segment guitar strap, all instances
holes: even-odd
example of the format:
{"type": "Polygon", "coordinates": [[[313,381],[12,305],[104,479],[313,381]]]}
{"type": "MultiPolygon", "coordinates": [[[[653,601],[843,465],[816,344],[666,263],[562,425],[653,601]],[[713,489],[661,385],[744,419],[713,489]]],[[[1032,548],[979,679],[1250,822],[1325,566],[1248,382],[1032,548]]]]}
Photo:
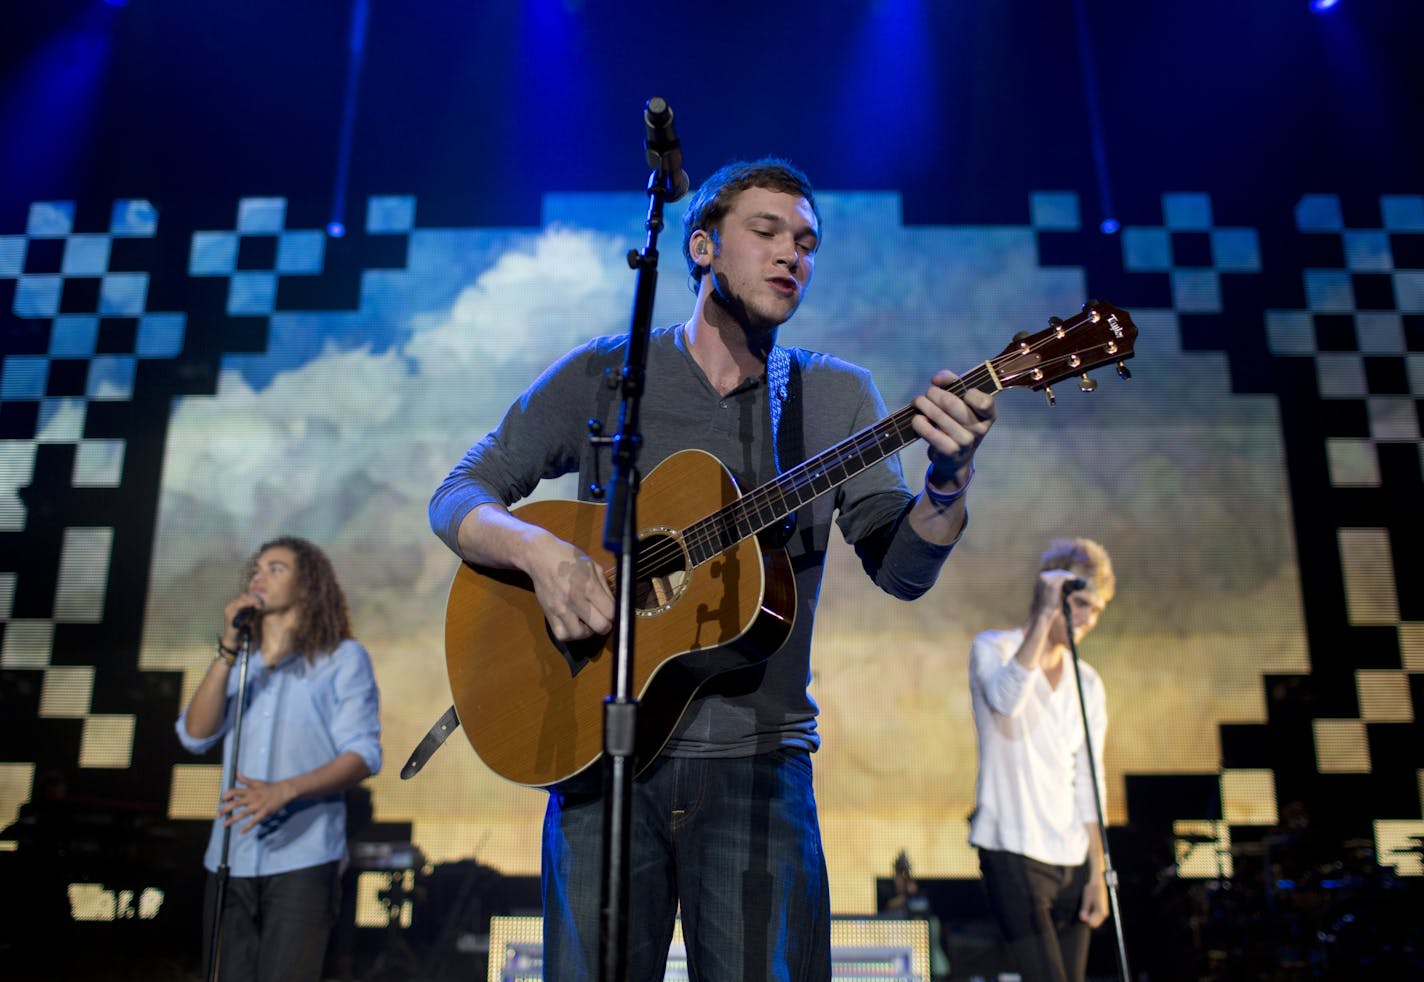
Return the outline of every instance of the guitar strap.
{"type": "MultiPolygon", "coordinates": [[[[767,370],[768,400],[774,465],[778,476],[784,471],[783,460],[795,458],[783,447],[782,428],[783,412],[790,408],[791,398],[791,388],[792,360],[787,349],[775,344],[768,355],[767,370]]],[[[793,425],[790,429],[799,430],[799,426],[793,425]]],[[[799,405],[795,412],[799,418],[799,405]]],[[[796,374],[799,386],[799,369],[796,374]]]]}
{"type": "MultiPolygon", "coordinates": [[[[774,465],[778,476],[790,466],[797,466],[804,457],[804,440],[801,389],[802,382],[799,363],[786,348],[775,344],[768,356],[767,368],[768,401],[774,465]]],[[[793,512],[771,536],[775,544],[783,546],[795,530],[796,516],[793,512]]]]}
{"type": "Polygon", "coordinates": [[[422,739],[400,772],[401,780],[408,780],[420,771],[434,753],[460,724],[455,707],[452,704],[422,739]]]}

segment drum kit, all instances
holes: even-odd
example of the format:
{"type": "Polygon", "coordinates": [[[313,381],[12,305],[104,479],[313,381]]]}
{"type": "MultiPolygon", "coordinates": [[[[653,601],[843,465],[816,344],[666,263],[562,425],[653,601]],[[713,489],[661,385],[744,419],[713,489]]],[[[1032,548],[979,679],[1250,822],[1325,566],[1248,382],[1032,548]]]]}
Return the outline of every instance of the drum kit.
{"type": "MultiPolygon", "coordinates": [[[[1241,977],[1286,978],[1351,977],[1360,972],[1373,977],[1417,977],[1424,968],[1424,927],[1417,913],[1424,908],[1424,883],[1417,877],[1400,877],[1391,866],[1380,865],[1373,839],[1355,838],[1323,844],[1305,828],[1287,828],[1259,839],[1224,845],[1213,835],[1179,834],[1174,837],[1188,849],[1216,848],[1218,875],[1212,879],[1186,881],[1187,924],[1201,977],[1241,977]]],[[[1405,851],[1424,855],[1424,836],[1414,836],[1405,851]]]]}

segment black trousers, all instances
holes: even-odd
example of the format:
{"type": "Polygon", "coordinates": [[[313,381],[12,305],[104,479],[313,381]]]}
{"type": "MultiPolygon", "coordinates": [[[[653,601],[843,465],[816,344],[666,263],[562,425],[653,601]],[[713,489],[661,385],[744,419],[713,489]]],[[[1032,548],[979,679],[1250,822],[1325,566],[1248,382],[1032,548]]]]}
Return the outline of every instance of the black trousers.
{"type": "MultiPolygon", "coordinates": [[[[330,863],[270,876],[228,878],[221,932],[219,976],[221,982],[320,982],[328,940],[339,913],[340,885],[339,862],[330,863]]],[[[216,875],[209,873],[204,905],[203,973],[207,972],[216,894],[216,875]]]]}
{"type": "Polygon", "coordinates": [[[979,849],[980,866],[991,909],[1012,959],[1025,982],[1081,982],[1085,977],[1091,930],[1078,916],[1088,877],[1087,863],[1073,868],[1046,864],[1016,853],[979,849]]]}

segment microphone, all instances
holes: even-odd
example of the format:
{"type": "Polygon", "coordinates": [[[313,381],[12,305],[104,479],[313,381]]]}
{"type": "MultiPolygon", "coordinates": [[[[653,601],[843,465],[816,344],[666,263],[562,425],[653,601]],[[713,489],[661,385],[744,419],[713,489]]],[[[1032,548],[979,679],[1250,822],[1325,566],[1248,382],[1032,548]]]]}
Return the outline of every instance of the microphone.
{"type": "Polygon", "coordinates": [[[261,604],[254,606],[244,607],[235,614],[232,620],[232,627],[240,631],[250,629],[252,623],[261,613],[261,604]]]}
{"type": "Polygon", "coordinates": [[[682,152],[673,125],[674,113],[663,97],[652,97],[645,105],[644,115],[646,130],[646,155],[648,165],[666,178],[669,191],[664,201],[670,202],[677,201],[687,193],[690,185],[688,176],[682,165],[682,152]]]}
{"type": "Polygon", "coordinates": [[[1088,585],[1087,581],[1079,576],[1063,581],[1062,592],[1065,597],[1074,592],[1086,589],[1088,585]]]}

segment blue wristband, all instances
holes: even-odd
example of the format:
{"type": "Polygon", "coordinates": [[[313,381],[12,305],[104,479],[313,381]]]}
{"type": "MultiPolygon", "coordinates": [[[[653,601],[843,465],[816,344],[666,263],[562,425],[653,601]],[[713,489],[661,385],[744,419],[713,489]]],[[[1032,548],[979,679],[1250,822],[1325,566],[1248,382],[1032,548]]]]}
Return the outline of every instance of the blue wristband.
{"type": "Polygon", "coordinates": [[[974,465],[971,460],[969,472],[963,484],[953,492],[945,493],[937,490],[930,484],[930,475],[933,465],[927,469],[924,486],[924,495],[935,505],[942,508],[950,506],[965,494],[974,476],[974,465]]]}

